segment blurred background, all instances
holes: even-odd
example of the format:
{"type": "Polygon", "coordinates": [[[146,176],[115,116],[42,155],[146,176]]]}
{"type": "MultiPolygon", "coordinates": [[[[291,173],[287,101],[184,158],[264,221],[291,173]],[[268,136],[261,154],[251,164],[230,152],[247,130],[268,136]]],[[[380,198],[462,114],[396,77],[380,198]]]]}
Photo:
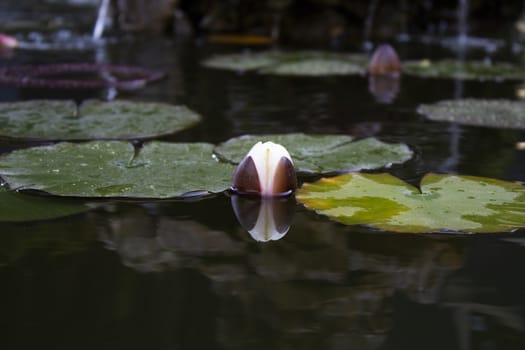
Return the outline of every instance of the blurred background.
{"type": "MultiPolygon", "coordinates": [[[[212,36],[230,34],[257,35],[282,44],[313,45],[342,45],[372,38],[386,40],[396,37],[407,40],[414,35],[448,36],[457,34],[462,23],[457,17],[468,16],[468,30],[471,35],[483,37],[505,37],[523,34],[525,25],[525,2],[521,0],[498,1],[490,0],[447,0],[443,1],[427,0],[419,1],[397,0],[390,1],[380,0],[269,0],[261,1],[239,0],[55,0],[3,0],[0,5],[0,31],[7,33],[36,32],[67,36],[70,31],[92,32],[94,36],[101,36],[105,33],[153,33],[180,38],[208,38],[221,40],[212,36]]],[[[38,41],[38,35],[33,33],[33,39],[38,41]]]]}

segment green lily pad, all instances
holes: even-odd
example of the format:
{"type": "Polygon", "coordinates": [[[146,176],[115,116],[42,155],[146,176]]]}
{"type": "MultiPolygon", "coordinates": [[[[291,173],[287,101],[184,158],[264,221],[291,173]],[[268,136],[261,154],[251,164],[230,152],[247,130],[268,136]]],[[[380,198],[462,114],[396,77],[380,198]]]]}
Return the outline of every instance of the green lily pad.
{"type": "Polygon", "coordinates": [[[283,75],[310,76],[346,75],[361,75],[365,73],[364,67],[353,62],[346,62],[342,60],[320,59],[308,59],[303,61],[283,63],[260,70],[265,74],[283,75]]]}
{"type": "Polygon", "coordinates": [[[91,207],[77,201],[64,199],[50,198],[22,194],[9,190],[0,185],[0,222],[11,222],[32,221],[52,219],[77,214],[90,210],[91,207]]]}
{"type": "Polygon", "coordinates": [[[304,184],[297,194],[297,200],[308,208],[344,224],[351,225],[360,224],[369,225],[379,229],[398,232],[416,233],[431,232],[454,232],[475,233],[508,232],[525,226],[525,187],[520,184],[493,179],[469,176],[429,174],[422,179],[420,190],[389,174],[370,174],[350,173],[331,178],[325,178],[311,184],[304,184]]]}
{"type": "Polygon", "coordinates": [[[47,140],[77,140],[100,139],[136,139],[149,138],[173,133],[194,125],[202,119],[199,115],[185,107],[159,103],[123,101],[115,101],[105,102],[94,100],[85,101],[78,107],[73,101],[59,100],[31,100],[20,102],[0,103],[0,135],[7,137],[47,140]]]}
{"type": "Polygon", "coordinates": [[[66,143],[59,143],[55,145],[18,150],[0,157],[0,176],[14,189],[30,189],[44,191],[55,195],[85,197],[172,198],[205,195],[224,191],[229,188],[234,167],[229,164],[219,163],[212,155],[213,145],[205,143],[179,143],[153,142],[147,143],[140,149],[136,151],[131,143],[123,141],[92,141],[80,144],[66,143]]]}
{"type": "Polygon", "coordinates": [[[525,74],[522,67],[508,63],[487,63],[479,61],[468,61],[464,62],[456,60],[447,59],[436,61],[425,59],[418,61],[410,61],[403,63],[403,73],[424,77],[479,80],[494,80],[499,81],[508,79],[519,80],[524,78],[525,74]]]}
{"type": "Polygon", "coordinates": [[[452,122],[469,125],[505,128],[525,128],[525,102],[500,99],[489,100],[483,99],[458,99],[456,100],[445,100],[433,104],[421,105],[417,108],[418,113],[425,115],[431,120],[440,121],[452,122]]]}
{"type": "Polygon", "coordinates": [[[413,153],[406,144],[390,144],[384,143],[374,138],[369,138],[353,142],[352,137],[345,135],[308,135],[300,133],[294,134],[256,135],[247,135],[231,139],[215,148],[215,152],[219,158],[236,164],[240,162],[254,144],[259,141],[271,141],[283,145],[289,152],[292,157],[297,172],[306,173],[331,173],[362,169],[374,169],[389,166],[395,163],[402,163],[411,158],[413,153]]]}
{"type": "Polygon", "coordinates": [[[264,74],[284,75],[307,76],[350,75],[355,74],[362,75],[366,73],[366,68],[368,59],[365,55],[355,54],[346,54],[316,51],[283,52],[273,51],[266,51],[262,52],[237,54],[217,55],[203,61],[203,65],[208,67],[215,68],[239,71],[257,71],[264,74]]]}
{"type": "Polygon", "coordinates": [[[280,55],[276,52],[258,52],[256,53],[226,54],[213,56],[203,61],[202,64],[207,67],[221,69],[240,71],[250,71],[273,65],[278,64],[280,55]]]}

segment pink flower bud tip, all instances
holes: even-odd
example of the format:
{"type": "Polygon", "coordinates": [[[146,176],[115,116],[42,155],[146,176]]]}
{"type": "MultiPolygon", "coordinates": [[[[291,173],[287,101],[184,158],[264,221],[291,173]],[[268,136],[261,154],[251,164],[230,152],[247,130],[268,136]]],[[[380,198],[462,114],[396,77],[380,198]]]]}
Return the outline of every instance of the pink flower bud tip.
{"type": "Polygon", "coordinates": [[[371,57],[369,62],[368,69],[368,73],[372,75],[399,75],[401,71],[401,65],[400,60],[394,48],[388,44],[382,44],[376,48],[371,57]]]}
{"type": "Polygon", "coordinates": [[[6,48],[10,49],[11,48],[15,48],[18,44],[18,40],[14,37],[9,35],[3,34],[0,33],[0,49],[2,48],[6,48]]]}
{"type": "Polygon", "coordinates": [[[270,142],[258,142],[252,148],[238,166],[233,175],[233,180],[232,189],[238,193],[247,194],[255,194],[264,197],[269,197],[284,196],[294,192],[297,186],[297,182],[296,175],[292,160],[288,151],[283,146],[270,142]]]}

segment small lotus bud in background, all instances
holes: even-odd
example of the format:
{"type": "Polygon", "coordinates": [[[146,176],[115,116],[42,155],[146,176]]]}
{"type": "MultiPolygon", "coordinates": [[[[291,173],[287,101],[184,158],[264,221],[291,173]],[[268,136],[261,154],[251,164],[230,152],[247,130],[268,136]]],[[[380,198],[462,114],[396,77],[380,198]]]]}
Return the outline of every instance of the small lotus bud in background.
{"type": "Polygon", "coordinates": [[[15,37],[8,35],[0,33],[0,49],[10,49],[14,48],[18,45],[18,41],[15,37]]]}
{"type": "Polygon", "coordinates": [[[252,148],[238,166],[233,175],[233,180],[232,189],[237,192],[243,194],[256,194],[265,197],[285,196],[296,190],[297,182],[294,166],[289,153],[283,146],[270,142],[257,142],[252,148]]]}
{"type": "Polygon", "coordinates": [[[388,44],[382,44],[376,48],[371,57],[369,62],[368,69],[368,73],[371,75],[399,75],[401,71],[401,64],[398,56],[396,52],[393,47],[388,44]]]}

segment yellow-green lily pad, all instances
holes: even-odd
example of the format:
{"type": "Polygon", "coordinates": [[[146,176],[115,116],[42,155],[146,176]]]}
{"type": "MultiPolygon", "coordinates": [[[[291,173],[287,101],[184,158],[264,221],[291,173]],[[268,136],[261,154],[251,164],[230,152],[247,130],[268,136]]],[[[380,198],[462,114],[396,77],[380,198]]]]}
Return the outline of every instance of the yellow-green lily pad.
{"type": "Polygon", "coordinates": [[[0,135],[5,137],[44,140],[70,140],[113,139],[139,139],[150,138],[174,133],[192,126],[200,121],[201,117],[186,107],[161,103],[141,102],[118,100],[106,102],[95,100],[88,100],[77,106],[74,101],[64,100],[28,100],[30,101],[0,103],[0,135]]]}
{"type": "Polygon", "coordinates": [[[446,100],[431,104],[424,104],[419,106],[417,111],[432,120],[437,121],[441,121],[452,122],[469,125],[503,128],[525,128],[525,102],[501,99],[488,100],[486,99],[458,99],[456,100],[446,100]]]}
{"type": "Polygon", "coordinates": [[[60,143],[53,145],[17,150],[11,153],[0,156],[0,176],[9,184],[10,188],[23,190],[27,189],[38,190],[61,196],[89,197],[162,198],[182,198],[206,195],[223,191],[229,188],[234,167],[230,164],[221,163],[214,159],[212,152],[214,145],[205,143],[182,143],[152,142],[144,144],[142,148],[136,150],[131,143],[123,141],[92,141],[84,143],[60,143]]]}
{"type": "Polygon", "coordinates": [[[439,60],[435,61],[424,59],[424,60],[404,62],[402,68],[404,73],[427,78],[442,78],[472,80],[491,80],[500,81],[509,79],[514,80],[519,80],[525,78],[525,73],[522,67],[509,63],[489,63],[478,61],[462,61],[450,59],[439,60]]]}
{"type": "Polygon", "coordinates": [[[324,178],[314,183],[306,183],[297,193],[297,200],[307,208],[329,217],[338,222],[349,225],[368,225],[382,230],[411,233],[437,232],[458,233],[478,233],[509,232],[525,226],[525,187],[517,183],[481,177],[435,174],[428,174],[422,180],[419,189],[389,174],[373,174],[349,173],[331,178],[324,178]]]}
{"type": "Polygon", "coordinates": [[[76,200],[57,198],[52,198],[23,194],[9,190],[3,186],[0,186],[0,222],[13,222],[32,221],[52,219],[77,214],[90,210],[91,207],[76,200]]]}
{"type": "Polygon", "coordinates": [[[264,52],[218,55],[213,56],[201,62],[203,65],[212,68],[240,71],[256,71],[263,74],[305,76],[355,75],[365,75],[368,58],[364,55],[358,54],[347,54],[330,52],[314,51],[281,52],[277,51],[262,51],[264,52]]]}
{"type": "Polygon", "coordinates": [[[313,174],[318,173],[332,173],[363,169],[373,169],[387,167],[396,163],[402,163],[410,159],[413,153],[406,144],[388,144],[374,138],[370,138],[354,141],[352,137],[347,135],[310,135],[299,133],[292,134],[246,135],[228,140],[215,148],[215,152],[220,159],[236,164],[240,162],[253,145],[259,141],[271,141],[283,145],[291,155],[297,172],[313,174]]]}

